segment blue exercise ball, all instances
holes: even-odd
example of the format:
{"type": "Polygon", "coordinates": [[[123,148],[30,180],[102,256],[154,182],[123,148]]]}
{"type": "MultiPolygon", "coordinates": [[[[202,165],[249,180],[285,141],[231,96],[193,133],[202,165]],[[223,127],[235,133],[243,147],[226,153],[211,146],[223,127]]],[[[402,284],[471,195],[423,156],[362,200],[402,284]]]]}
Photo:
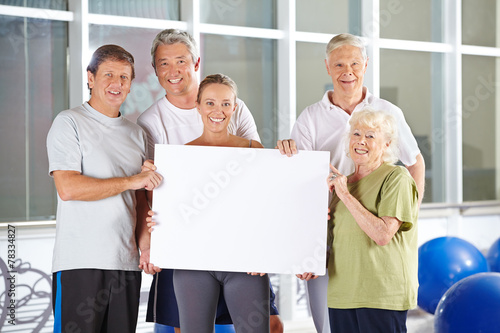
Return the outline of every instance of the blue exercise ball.
{"type": "Polygon", "coordinates": [[[486,273],[479,273],[463,279],[451,287],[443,296],[437,307],[435,316],[434,327],[436,333],[469,333],[473,332],[490,333],[496,333],[500,332],[500,273],[492,272],[486,273]]]}
{"type": "Polygon", "coordinates": [[[445,292],[454,284],[464,278],[474,274],[489,271],[486,259],[482,253],[472,244],[462,239],[455,237],[439,237],[431,240],[420,246],[418,253],[418,277],[419,281],[418,298],[418,305],[424,310],[429,313],[434,314],[439,301],[445,292]]]}
{"type": "Polygon", "coordinates": [[[486,256],[486,258],[490,267],[491,272],[500,272],[500,237],[498,240],[493,243],[488,252],[486,256]]]}

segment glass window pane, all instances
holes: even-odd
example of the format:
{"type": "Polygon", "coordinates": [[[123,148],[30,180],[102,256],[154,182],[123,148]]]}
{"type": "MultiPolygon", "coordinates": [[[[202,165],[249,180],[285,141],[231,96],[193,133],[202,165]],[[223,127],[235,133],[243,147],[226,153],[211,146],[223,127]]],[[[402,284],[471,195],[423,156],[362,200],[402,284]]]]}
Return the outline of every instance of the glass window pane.
{"type": "Polygon", "coordinates": [[[2,103],[0,107],[0,154],[2,158],[0,165],[0,221],[17,221],[53,219],[55,214],[56,198],[53,181],[48,175],[48,163],[46,149],[46,137],[55,113],[68,108],[68,89],[66,65],[67,31],[67,23],[63,22],[5,16],[0,16],[0,81],[0,99],[2,103]]]}
{"type": "Polygon", "coordinates": [[[360,26],[361,28],[360,15],[360,0],[342,0],[334,1],[314,0],[302,1],[304,0],[296,1],[296,28],[298,31],[313,32],[336,34],[345,32],[349,32],[356,35],[361,35],[360,26]]]}
{"type": "Polygon", "coordinates": [[[201,77],[216,73],[223,73],[231,77],[236,83],[238,87],[238,97],[244,101],[254,117],[262,143],[265,147],[274,148],[277,138],[277,126],[276,122],[277,106],[276,98],[277,94],[276,74],[276,42],[272,40],[213,35],[202,35],[201,46],[202,54],[201,77]]]}
{"type": "Polygon", "coordinates": [[[500,154],[499,135],[500,104],[499,104],[500,88],[497,83],[496,77],[500,71],[500,58],[473,56],[464,55],[462,59],[462,113],[463,157],[463,201],[484,200],[499,200],[499,180],[500,154]]]}
{"type": "Polygon", "coordinates": [[[322,44],[299,42],[296,45],[296,88],[297,92],[296,96],[297,112],[297,117],[308,106],[321,100],[325,92],[333,88],[331,77],[328,75],[325,63],[325,58],[326,44],[322,44]]]}
{"type": "Polygon", "coordinates": [[[91,51],[90,55],[99,47],[105,44],[116,44],[122,46],[134,56],[136,77],[133,82],[131,87],[131,91],[121,109],[123,115],[135,123],[138,116],[156,101],[166,94],[158,81],[151,64],[152,61],[150,52],[152,43],[156,35],[160,30],[110,26],[90,25],[90,31],[89,43],[91,51]]]}
{"type": "Polygon", "coordinates": [[[439,159],[444,155],[439,153],[442,149],[443,143],[441,139],[442,130],[442,105],[443,101],[439,92],[442,86],[442,79],[439,72],[436,68],[441,68],[442,59],[441,55],[422,52],[401,51],[393,50],[382,50],[380,64],[380,96],[401,108],[410,127],[418,143],[426,164],[426,188],[424,202],[435,202],[444,201],[444,195],[440,191],[444,188],[440,182],[443,178],[438,175],[444,170],[443,161],[439,159]]]}
{"type": "Polygon", "coordinates": [[[40,8],[46,9],[63,10],[68,10],[68,0],[0,0],[0,5],[5,5],[25,7],[40,8]]]}
{"type": "Polygon", "coordinates": [[[380,31],[380,36],[384,38],[408,40],[442,42],[442,0],[428,0],[410,1],[388,0],[380,0],[380,15],[379,19],[380,31]]]}
{"type": "Polygon", "coordinates": [[[200,0],[200,19],[202,23],[221,24],[239,26],[265,28],[272,29],[276,28],[276,0],[220,0],[216,1],[208,0],[200,0]]]}
{"type": "Polygon", "coordinates": [[[133,0],[89,0],[89,12],[91,13],[124,16],[147,18],[173,20],[180,20],[179,0],[143,0],[139,1],[133,0]]]}
{"type": "Polygon", "coordinates": [[[498,1],[486,0],[462,0],[462,44],[497,47],[499,44],[498,39],[499,37],[498,32],[500,28],[497,18],[498,12],[497,6],[499,6],[498,1]]]}

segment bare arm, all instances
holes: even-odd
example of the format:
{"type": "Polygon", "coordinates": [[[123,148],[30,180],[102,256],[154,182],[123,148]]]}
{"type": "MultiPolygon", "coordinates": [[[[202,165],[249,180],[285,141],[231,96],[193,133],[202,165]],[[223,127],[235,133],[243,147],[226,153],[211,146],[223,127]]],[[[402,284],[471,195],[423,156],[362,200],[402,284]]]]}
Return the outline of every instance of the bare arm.
{"type": "Polygon", "coordinates": [[[136,209],[137,213],[136,230],[136,238],[138,246],[142,255],[142,252],[150,248],[150,234],[148,230],[146,219],[149,209],[152,196],[152,192],[146,191],[137,190],[136,193],[137,205],[136,209]]]}
{"type": "Polygon", "coordinates": [[[333,172],[339,175],[335,178],[328,178],[328,185],[331,191],[334,188],[338,197],[345,205],[361,229],[377,244],[381,246],[387,245],[399,229],[402,223],[397,218],[384,216],[380,217],[376,216],[369,211],[353,196],[349,192],[347,188],[347,177],[341,174],[332,166],[330,166],[333,172]]]}
{"type": "Polygon", "coordinates": [[[397,218],[384,216],[379,218],[370,212],[355,198],[350,194],[341,199],[353,216],[360,228],[378,245],[383,246],[388,244],[400,227],[402,223],[397,218]]]}
{"type": "Polygon", "coordinates": [[[418,193],[418,202],[419,208],[421,204],[424,196],[425,188],[425,162],[423,156],[419,154],[416,159],[418,159],[416,163],[410,166],[406,166],[411,175],[415,181],[417,187],[418,193]]]}
{"type": "Polygon", "coordinates": [[[151,237],[147,219],[150,215],[150,204],[152,201],[152,192],[148,191],[136,191],[137,197],[137,218],[136,235],[137,241],[140,251],[140,255],[139,268],[143,269],[146,274],[154,274],[162,270],[158,267],[153,265],[150,261],[150,251],[151,237]]]}
{"type": "MultiPolygon", "coordinates": [[[[152,203],[152,199],[153,191],[136,191],[137,205],[136,237],[140,252],[139,268],[144,270],[145,273],[150,274],[154,274],[158,272],[162,270],[150,263],[150,251],[151,237],[147,219],[150,215],[152,203]]],[[[156,166],[154,165],[152,160],[147,160],[142,167],[142,171],[156,171],[156,166]]]]}
{"type": "Polygon", "coordinates": [[[134,190],[143,188],[151,190],[161,183],[161,176],[153,171],[144,171],[138,174],[128,177],[120,177],[103,179],[90,177],[83,175],[79,171],[57,170],[53,172],[55,184],[57,191],[62,200],[66,201],[70,200],[89,201],[95,201],[100,200],[117,195],[127,190],[134,190]]]}

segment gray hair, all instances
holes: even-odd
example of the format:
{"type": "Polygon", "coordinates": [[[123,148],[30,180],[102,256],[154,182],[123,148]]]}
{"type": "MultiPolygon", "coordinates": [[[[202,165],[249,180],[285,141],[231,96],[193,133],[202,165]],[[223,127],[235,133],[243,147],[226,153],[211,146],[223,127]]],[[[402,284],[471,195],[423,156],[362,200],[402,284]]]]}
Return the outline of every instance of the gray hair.
{"type": "Polygon", "coordinates": [[[384,162],[393,164],[399,160],[399,138],[397,124],[394,116],[382,110],[374,110],[370,108],[366,108],[356,112],[353,112],[349,121],[350,128],[347,134],[346,146],[346,150],[349,156],[349,138],[356,126],[362,125],[379,131],[383,134],[386,141],[389,145],[384,154],[383,159],[384,162]]]}
{"type": "Polygon", "coordinates": [[[367,54],[366,49],[361,39],[358,37],[348,33],[343,33],[337,35],[331,39],[327,45],[326,52],[326,60],[328,61],[329,56],[332,51],[341,46],[348,45],[354,46],[359,48],[363,57],[363,59],[366,63],[367,58],[367,54]]]}
{"type": "Polygon", "coordinates": [[[157,34],[153,42],[151,50],[152,62],[153,67],[155,68],[155,54],[158,46],[163,45],[170,45],[178,43],[184,44],[188,49],[192,57],[193,63],[197,64],[196,63],[200,57],[196,42],[192,36],[188,32],[176,29],[165,29],[157,34]]]}

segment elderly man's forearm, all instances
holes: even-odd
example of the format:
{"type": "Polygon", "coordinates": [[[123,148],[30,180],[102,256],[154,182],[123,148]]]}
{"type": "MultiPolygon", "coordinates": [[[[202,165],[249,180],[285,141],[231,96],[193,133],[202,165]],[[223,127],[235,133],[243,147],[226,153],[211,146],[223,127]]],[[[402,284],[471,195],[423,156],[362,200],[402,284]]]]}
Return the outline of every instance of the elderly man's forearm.
{"type": "Polygon", "coordinates": [[[418,199],[419,207],[423,199],[425,190],[425,162],[423,157],[422,154],[418,154],[416,158],[416,163],[410,166],[406,166],[411,175],[415,181],[417,187],[418,193],[418,199]]]}

